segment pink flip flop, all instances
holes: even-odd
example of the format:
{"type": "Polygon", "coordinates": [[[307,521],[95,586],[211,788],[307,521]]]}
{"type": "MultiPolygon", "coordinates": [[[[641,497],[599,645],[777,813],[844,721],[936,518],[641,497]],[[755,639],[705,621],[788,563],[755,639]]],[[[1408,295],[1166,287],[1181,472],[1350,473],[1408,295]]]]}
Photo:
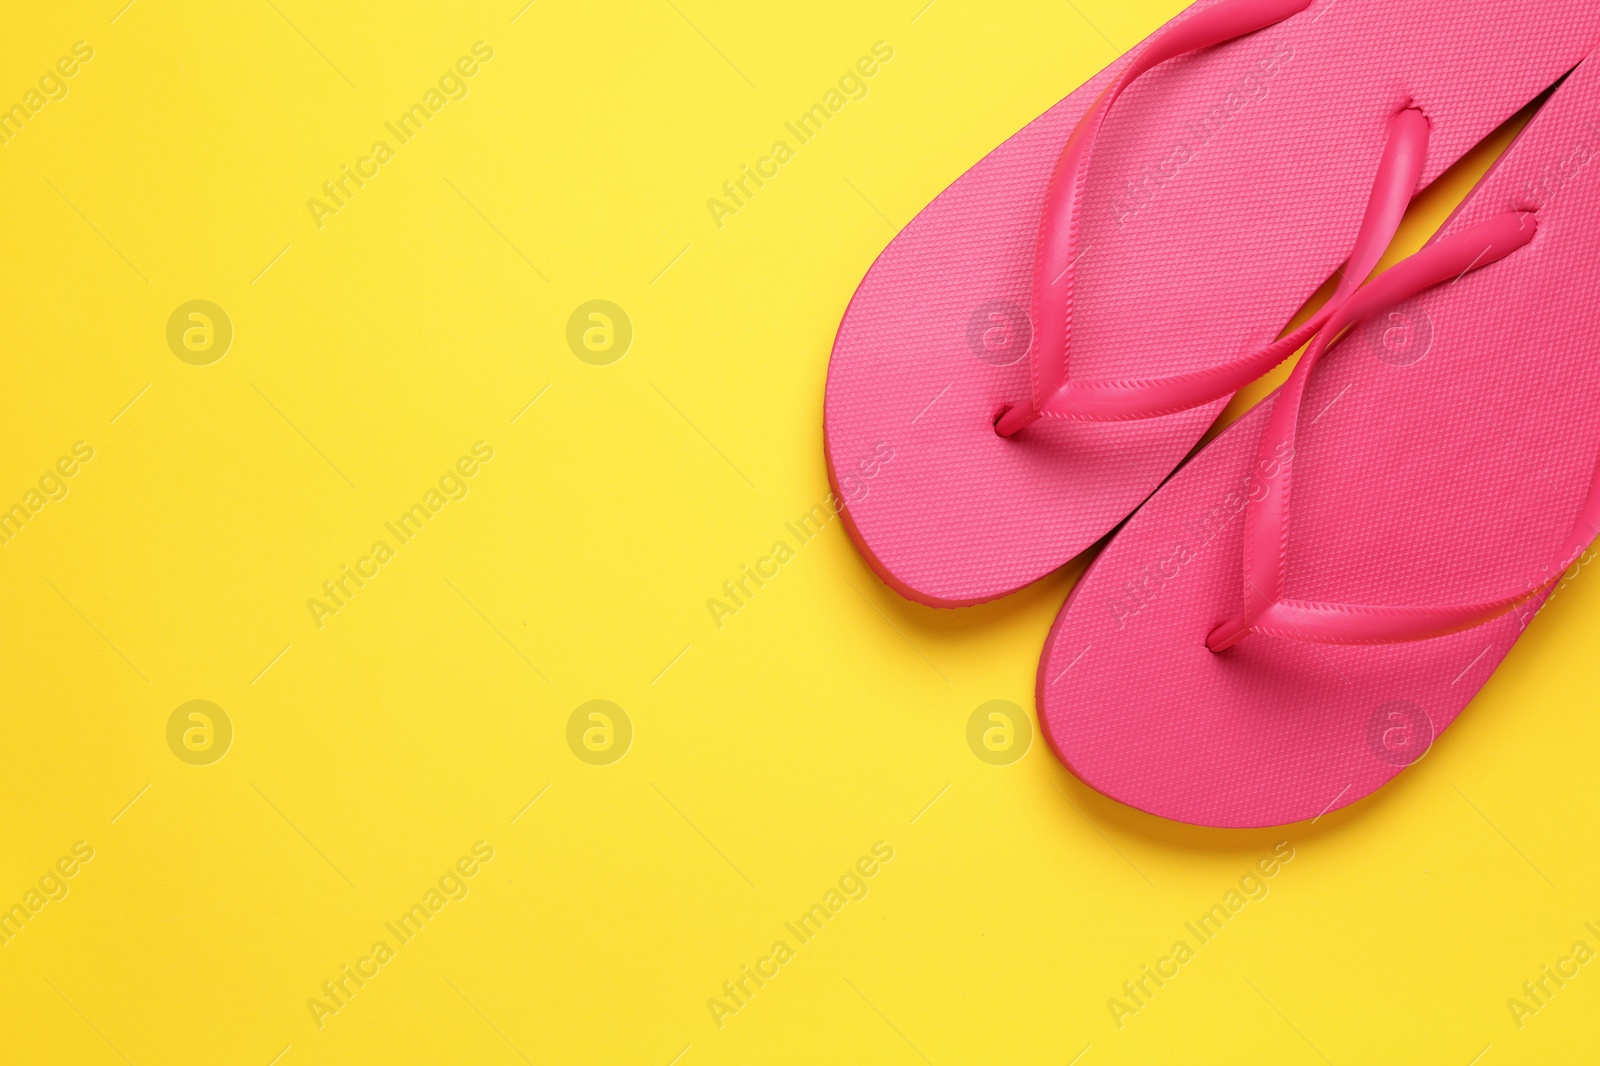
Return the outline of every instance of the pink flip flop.
{"type": "Polygon", "coordinates": [[[1600,531],[1600,308],[1600,64],[1597,57],[1573,72],[1430,244],[1358,290],[1316,337],[1285,385],[1218,437],[1163,485],[1122,529],[1077,585],[1047,639],[1036,686],[1042,731],[1061,760],[1088,785],[1122,802],[1177,821],[1227,827],[1275,825],[1318,816],[1368,795],[1423,755],[1495,669],[1561,576],[1600,531]]]}
{"type": "Polygon", "coordinates": [[[883,580],[905,596],[937,607],[963,606],[1006,595],[1062,565],[1120,523],[1184,458],[1236,389],[1296,349],[1340,307],[1386,247],[1408,199],[1600,43],[1600,3],[1499,0],[1489,6],[1434,0],[1217,0],[1196,5],[989,154],[935,199],[884,250],[857,289],[837,333],[826,384],[824,430],[830,477],[855,542],[883,580]],[[1316,318],[1277,344],[1279,330],[1342,263],[1344,282],[1316,318]]]}

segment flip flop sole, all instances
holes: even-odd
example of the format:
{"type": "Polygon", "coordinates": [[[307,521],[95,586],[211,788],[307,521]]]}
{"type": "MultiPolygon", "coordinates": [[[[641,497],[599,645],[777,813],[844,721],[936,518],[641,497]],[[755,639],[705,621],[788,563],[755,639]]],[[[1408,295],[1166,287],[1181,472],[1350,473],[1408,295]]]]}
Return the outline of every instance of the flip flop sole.
{"type": "MultiPolygon", "coordinates": [[[[1600,37],[1600,4],[1498,4],[1486,14],[1469,5],[1373,0],[1317,0],[1307,10],[1259,33],[1160,65],[1127,90],[1101,137],[1085,188],[1071,361],[1074,376],[1120,378],[1166,375],[1215,365],[1269,342],[1342,260],[1355,236],[1393,112],[1419,106],[1433,123],[1425,184],[1581,59],[1600,37]]],[[[1097,92],[1126,62],[1121,59],[985,157],[914,218],[880,255],[853,296],[836,337],[827,380],[824,423],[828,472],[857,544],[882,578],[905,596],[935,606],[962,606],[1003,596],[1054,570],[1113,529],[1181,462],[1226,402],[1145,421],[1088,424],[1044,419],[1008,440],[992,432],[996,412],[1028,395],[1031,271],[1046,183],[1068,135],[1097,92]]]]}
{"type": "MultiPolygon", "coordinates": [[[[1532,584],[1576,520],[1600,454],[1600,311],[1593,300],[1600,274],[1600,64],[1591,60],[1571,75],[1441,231],[1441,237],[1509,210],[1538,207],[1538,232],[1530,244],[1488,267],[1428,291],[1346,336],[1309,379],[1295,454],[1284,594],[1335,603],[1449,604],[1490,598],[1532,584]]],[[[1276,825],[1317,816],[1365,797],[1425,754],[1505,657],[1543,597],[1486,625],[1431,640],[1379,646],[1329,646],[1253,634],[1220,655],[1205,648],[1206,635],[1240,608],[1245,501],[1269,476],[1256,451],[1276,393],[1224,432],[1162,486],[1117,535],[1075,588],[1047,640],[1036,684],[1041,729],[1059,758],[1091,787],[1132,806],[1178,821],[1229,827],[1276,825]]]]}

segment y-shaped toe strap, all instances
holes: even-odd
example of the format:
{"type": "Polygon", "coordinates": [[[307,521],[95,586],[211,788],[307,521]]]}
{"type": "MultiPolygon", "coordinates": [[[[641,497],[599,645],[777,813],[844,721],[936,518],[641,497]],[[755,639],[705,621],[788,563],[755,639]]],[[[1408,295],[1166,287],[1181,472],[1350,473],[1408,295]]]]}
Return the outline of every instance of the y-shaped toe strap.
{"type": "Polygon", "coordinates": [[[1365,215],[1336,292],[1312,320],[1271,345],[1207,370],[1155,379],[1068,381],[1068,366],[1080,219],[1086,178],[1096,140],[1115,101],[1140,75],[1166,60],[1265,28],[1305,9],[1311,0],[1226,0],[1162,30],[1143,47],[1082,117],[1062,152],[1047,193],[1035,259],[1032,308],[1035,337],[1030,350],[1031,396],[1005,412],[995,429],[1007,437],[1041,417],[1103,421],[1147,418],[1199,406],[1235,391],[1293,353],[1321,327],[1369,274],[1392,238],[1418,182],[1426,156],[1430,124],[1418,109],[1406,108],[1393,116],[1365,215]]]}
{"type": "Polygon", "coordinates": [[[1421,640],[1465,630],[1493,620],[1541,594],[1565,573],[1600,532],[1600,465],[1575,525],[1543,569],[1524,585],[1490,600],[1441,606],[1350,605],[1282,598],[1287,559],[1289,501],[1298,425],[1307,382],[1325,353],[1349,327],[1356,326],[1430,287],[1493,263],[1531,241],[1538,226],[1533,212],[1509,212],[1439,241],[1400,263],[1364,287],[1337,312],[1309,348],[1279,393],[1259,446],[1257,470],[1274,472],[1260,480],[1246,507],[1244,553],[1245,603],[1240,613],[1211,632],[1205,642],[1212,651],[1223,651],[1250,633],[1328,644],[1382,644],[1421,640]]]}

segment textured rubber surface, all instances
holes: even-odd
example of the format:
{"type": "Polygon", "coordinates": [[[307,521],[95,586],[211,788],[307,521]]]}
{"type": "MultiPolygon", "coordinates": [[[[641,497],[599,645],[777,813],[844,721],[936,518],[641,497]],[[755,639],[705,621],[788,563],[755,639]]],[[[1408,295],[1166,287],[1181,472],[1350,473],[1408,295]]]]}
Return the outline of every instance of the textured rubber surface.
{"type": "MultiPolygon", "coordinates": [[[[1359,225],[1391,115],[1408,104],[1422,108],[1433,124],[1425,184],[1582,58],[1600,36],[1600,2],[1318,0],[1308,10],[1257,34],[1163,64],[1130,87],[1105,127],[1087,183],[1071,357],[1075,372],[1090,378],[1162,375],[1211,366],[1268,342],[1339,264],[1359,225]]],[[[996,411],[1028,395],[1027,315],[1034,248],[1046,183],[1072,126],[1117,66],[1113,65],[996,149],[937,197],[886,248],[861,282],[840,325],[829,368],[824,419],[829,472],[857,544],[883,579],[906,596],[937,606],[959,606],[1003,596],[1057,568],[1113,528],[1180,462],[1226,402],[1150,420],[1115,423],[1041,422],[1006,440],[991,429],[996,411]],[[866,486],[859,469],[887,446],[897,457],[866,486]]]]}
{"type": "MultiPolygon", "coordinates": [[[[1284,594],[1345,603],[1449,604],[1511,592],[1540,577],[1583,506],[1600,451],[1600,223],[1600,61],[1574,71],[1441,232],[1448,235],[1510,209],[1538,208],[1538,235],[1510,257],[1420,295],[1342,340],[1310,378],[1295,458],[1284,594]]],[[[1503,659],[1540,602],[1473,630],[1413,643],[1360,647],[1318,645],[1254,634],[1220,655],[1206,650],[1205,635],[1243,603],[1243,504],[1259,472],[1258,442],[1276,393],[1219,436],[1149,499],[1080,581],[1052,630],[1041,661],[1037,692],[1042,729],[1056,753],[1085,783],[1125,803],[1168,818],[1213,826],[1260,826],[1310,818],[1368,795],[1426,752],[1503,659]]]]}

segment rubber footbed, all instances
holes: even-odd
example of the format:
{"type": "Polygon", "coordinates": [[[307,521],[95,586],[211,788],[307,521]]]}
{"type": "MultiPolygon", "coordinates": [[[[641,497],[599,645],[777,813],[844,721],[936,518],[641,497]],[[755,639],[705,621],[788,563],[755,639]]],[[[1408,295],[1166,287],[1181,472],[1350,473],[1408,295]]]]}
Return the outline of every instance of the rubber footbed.
{"type": "MultiPolygon", "coordinates": [[[[1269,341],[1340,262],[1355,234],[1392,112],[1408,104],[1423,108],[1433,124],[1426,183],[1584,56],[1600,34],[1600,4],[1440,4],[1383,0],[1319,0],[1306,11],[1258,34],[1165,64],[1138,80],[1119,103],[1096,151],[1086,191],[1071,373],[1085,377],[1167,374],[1214,364],[1269,341]],[[1182,166],[1170,165],[1180,142],[1194,149],[1182,166]]],[[[825,431],[829,471],[853,536],[880,576],[903,594],[936,606],[957,606],[999,597],[1049,573],[1104,535],[1138,505],[1189,451],[1226,402],[1158,419],[1110,424],[1040,422],[1007,441],[992,432],[994,411],[1027,395],[1027,364],[1016,336],[1025,336],[1033,251],[1045,184],[1067,134],[1121,59],[975,165],[905,227],[870,268],[841,323],[827,377],[825,431]],[[868,485],[857,469],[887,444],[896,455],[868,485]]]]}
{"type": "MultiPolygon", "coordinates": [[[[1442,235],[1508,210],[1538,206],[1539,230],[1531,243],[1504,260],[1423,294],[1344,339],[1324,360],[1307,389],[1295,462],[1285,585],[1286,596],[1346,603],[1461,603],[1526,587],[1546,566],[1575,521],[1600,455],[1600,312],[1594,301],[1600,266],[1600,62],[1574,71],[1444,228],[1442,235]],[[1412,342],[1397,354],[1382,334],[1407,329],[1412,342]]],[[[1177,820],[1224,827],[1279,824],[1315,816],[1366,796],[1419,757],[1478,691],[1521,633],[1533,607],[1451,637],[1383,647],[1333,647],[1253,635],[1228,652],[1213,655],[1203,644],[1206,634],[1242,603],[1242,494],[1257,463],[1255,448],[1274,396],[1229,428],[1164,485],[1118,534],[1075,589],[1047,641],[1037,681],[1041,726],[1056,753],[1087,784],[1123,802],[1177,820]]]]}

